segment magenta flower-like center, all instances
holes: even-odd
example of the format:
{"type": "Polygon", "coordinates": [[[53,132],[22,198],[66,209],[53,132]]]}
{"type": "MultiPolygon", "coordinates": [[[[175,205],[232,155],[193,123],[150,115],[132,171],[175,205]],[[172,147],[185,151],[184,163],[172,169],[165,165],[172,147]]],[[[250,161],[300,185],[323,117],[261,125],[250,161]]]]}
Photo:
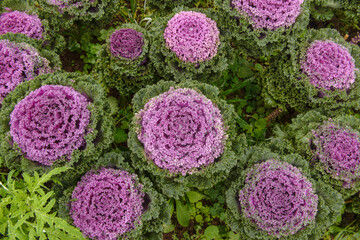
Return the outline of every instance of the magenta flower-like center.
{"type": "Polygon", "coordinates": [[[0,15],[0,35],[8,33],[19,33],[26,34],[29,38],[39,39],[43,38],[42,33],[43,35],[43,27],[41,21],[37,15],[30,15],[23,12],[15,11],[10,12],[5,12],[0,15]]]}
{"type": "Polygon", "coordinates": [[[289,27],[294,23],[301,12],[301,6],[304,0],[232,0],[231,4],[239,13],[244,15],[248,17],[252,23],[254,28],[263,28],[271,30],[277,29],[281,27],[289,27]]]}
{"type": "Polygon", "coordinates": [[[145,194],[141,191],[143,186],[137,183],[135,176],[125,171],[103,168],[96,172],[92,171],[87,173],[76,186],[72,194],[72,199],[75,199],[71,204],[70,214],[74,221],[74,225],[80,229],[83,234],[93,239],[106,240],[114,240],[135,228],[136,224],[138,224],[142,213],[145,194]]]}
{"type": "Polygon", "coordinates": [[[28,159],[39,162],[44,165],[52,165],[53,162],[63,157],[69,158],[73,151],[84,146],[85,142],[86,129],[90,121],[90,112],[87,108],[89,103],[86,97],[76,91],[72,87],[56,85],[45,85],[33,91],[16,105],[10,116],[10,133],[14,141],[28,159]]]}
{"type": "Polygon", "coordinates": [[[223,119],[219,109],[208,99],[203,95],[191,89],[184,88],[177,89],[171,88],[169,91],[151,99],[137,115],[141,129],[138,135],[139,140],[143,143],[146,152],[151,160],[160,168],[167,169],[173,173],[191,173],[191,169],[209,165],[222,154],[226,138],[223,119]]]}
{"type": "Polygon", "coordinates": [[[110,42],[110,50],[113,56],[127,58],[133,60],[139,57],[141,54],[143,50],[144,41],[143,38],[143,34],[133,29],[121,29],[116,31],[111,35],[110,42]]]}
{"type": "Polygon", "coordinates": [[[259,164],[254,165],[247,174],[244,187],[239,191],[239,201],[243,214],[258,226],[261,230],[265,231],[270,235],[278,237],[283,237],[294,234],[314,221],[317,211],[318,196],[313,192],[312,185],[302,174],[300,170],[285,162],[281,162],[277,160],[272,159],[259,164]]]}
{"type": "Polygon", "coordinates": [[[178,58],[185,62],[196,63],[212,59],[217,53],[220,42],[219,31],[217,27],[216,22],[209,18],[207,18],[205,14],[191,11],[182,11],[182,12],[175,14],[173,18],[167,22],[167,26],[164,32],[164,37],[167,47],[176,54],[178,58]]]}
{"type": "Polygon", "coordinates": [[[348,188],[352,183],[360,178],[360,148],[359,133],[348,129],[342,128],[330,122],[313,131],[314,137],[312,141],[316,148],[315,155],[319,162],[327,173],[331,175],[333,178],[345,182],[344,187],[348,188]]]}
{"type": "Polygon", "coordinates": [[[1,104],[6,95],[16,88],[16,86],[22,82],[33,79],[36,76],[45,73],[51,72],[51,68],[49,66],[49,61],[46,59],[40,56],[36,49],[25,43],[19,43],[11,42],[7,40],[0,40],[0,104],[1,104]]]}
{"type": "Polygon", "coordinates": [[[323,41],[315,41],[308,47],[305,58],[301,63],[301,68],[308,77],[311,84],[318,88],[322,88],[329,90],[339,89],[340,90],[349,89],[354,82],[356,77],[355,72],[355,62],[348,50],[344,47],[329,40],[323,41]]]}

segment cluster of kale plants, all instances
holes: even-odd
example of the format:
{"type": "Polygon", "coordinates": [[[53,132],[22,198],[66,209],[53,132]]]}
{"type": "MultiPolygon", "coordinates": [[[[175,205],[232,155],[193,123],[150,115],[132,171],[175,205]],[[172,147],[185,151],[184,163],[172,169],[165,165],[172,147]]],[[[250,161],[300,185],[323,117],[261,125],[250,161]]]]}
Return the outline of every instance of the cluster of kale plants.
{"type": "MultiPolygon", "coordinates": [[[[356,31],[349,39],[333,28],[313,29],[314,22],[324,20],[323,9],[344,12],[346,24],[353,15],[352,27],[356,26],[359,16],[360,4],[350,0],[333,1],[319,0],[178,0],[145,1],[129,0],[5,0],[0,3],[0,236],[6,239],[299,239],[324,239],[335,233],[334,226],[341,224],[342,213],[359,213],[360,169],[360,118],[357,112],[360,107],[360,52],[356,31]],[[273,124],[276,119],[286,124],[273,124]],[[80,64],[82,68],[72,68],[80,64]]],[[[355,239],[360,233],[352,232],[355,239]]]]}

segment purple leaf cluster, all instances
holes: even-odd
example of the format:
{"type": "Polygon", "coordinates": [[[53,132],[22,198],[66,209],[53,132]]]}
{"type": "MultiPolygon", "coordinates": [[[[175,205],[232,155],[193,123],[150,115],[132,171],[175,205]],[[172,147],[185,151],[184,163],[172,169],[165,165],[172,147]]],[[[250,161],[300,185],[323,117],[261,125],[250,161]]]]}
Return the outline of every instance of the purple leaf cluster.
{"type": "Polygon", "coordinates": [[[312,143],[316,146],[315,156],[318,161],[326,172],[332,176],[332,178],[345,182],[344,183],[343,187],[349,188],[353,182],[359,179],[360,175],[360,148],[359,133],[339,126],[330,121],[321,126],[317,130],[313,130],[313,136],[312,143]]]}
{"type": "Polygon", "coordinates": [[[166,46],[177,55],[178,58],[185,62],[196,63],[212,59],[217,53],[220,42],[219,31],[217,27],[216,22],[206,16],[205,14],[192,11],[183,11],[174,15],[173,18],[168,21],[167,26],[164,32],[164,38],[166,42],[166,46]]]}
{"type": "Polygon", "coordinates": [[[49,66],[49,61],[46,59],[40,56],[36,49],[25,43],[19,43],[11,42],[7,40],[0,40],[0,104],[1,104],[6,95],[13,90],[14,90],[17,85],[24,81],[31,80],[36,76],[42,74],[51,72],[51,68],[49,66]]]}
{"type": "Polygon", "coordinates": [[[111,35],[110,40],[110,50],[113,56],[118,57],[122,57],[127,58],[133,60],[139,57],[141,54],[143,50],[142,48],[144,44],[143,35],[142,33],[135,30],[133,29],[126,28],[117,30],[111,35]]]}
{"type": "Polygon", "coordinates": [[[24,12],[14,11],[9,12],[5,12],[0,15],[0,35],[8,33],[19,33],[26,34],[29,38],[39,39],[43,38],[43,27],[41,21],[37,15],[30,15],[24,12]]]}
{"type": "Polygon", "coordinates": [[[313,222],[317,213],[318,197],[313,191],[311,182],[304,176],[300,170],[286,162],[271,159],[262,163],[254,165],[247,174],[244,187],[239,193],[239,201],[243,214],[258,226],[258,227],[272,236],[279,237],[284,237],[294,234],[312,222],[313,222]]]}
{"type": "Polygon", "coordinates": [[[301,63],[301,68],[308,77],[311,84],[318,88],[329,90],[339,89],[340,90],[349,89],[354,82],[356,77],[355,70],[355,62],[348,50],[344,47],[329,40],[323,41],[315,41],[308,47],[305,58],[301,63]]]}
{"type": "Polygon", "coordinates": [[[192,89],[184,88],[172,89],[160,95],[149,100],[143,109],[136,115],[139,119],[141,130],[138,134],[138,139],[144,144],[145,152],[154,163],[160,168],[169,170],[172,173],[191,174],[193,169],[208,165],[221,155],[224,149],[224,144],[227,138],[225,131],[223,119],[220,111],[210,99],[192,89]]]}
{"type": "Polygon", "coordinates": [[[74,225],[80,229],[84,235],[93,239],[104,240],[116,240],[121,235],[125,234],[135,228],[135,224],[139,223],[141,215],[143,211],[143,204],[145,195],[142,191],[142,185],[137,183],[135,176],[125,171],[112,169],[102,168],[97,172],[91,171],[84,175],[73,191],[70,212],[71,217],[74,221],[74,225]]]}
{"type": "Polygon", "coordinates": [[[296,20],[296,19],[301,12],[301,6],[304,0],[232,0],[231,5],[241,14],[247,16],[252,23],[253,27],[258,29],[261,28],[272,30],[275,30],[281,27],[288,27],[292,25],[296,20]]]}
{"type": "Polygon", "coordinates": [[[72,87],[56,85],[45,85],[33,91],[16,105],[10,116],[10,133],[14,141],[28,159],[39,162],[44,165],[53,165],[51,164],[65,155],[68,159],[74,150],[84,146],[85,140],[86,129],[90,121],[90,112],[87,108],[89,102],[86,97],[76,91],[72,87]]]}

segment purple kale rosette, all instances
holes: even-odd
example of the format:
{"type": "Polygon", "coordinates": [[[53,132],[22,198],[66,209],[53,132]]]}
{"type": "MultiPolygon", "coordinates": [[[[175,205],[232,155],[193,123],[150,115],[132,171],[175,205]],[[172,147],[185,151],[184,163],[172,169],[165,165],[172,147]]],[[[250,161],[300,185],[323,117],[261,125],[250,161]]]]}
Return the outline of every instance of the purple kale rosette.
{"type": "Polygon", "coordinates": [[[281,27],[289,27],[294,24],[297,18],[300,14],[302,10],[302,5],[305,0],[232,0],[231,5],[237,10],[239,14],[245,15],[252,23],[253,27],[257,29],[266,29],[273,30],[277,29],[281,27]]]}
{"type": "Polygon", "coordinates": [[[310,223],[314,221],[317,211],[318,197],[314,192],[312,185],[302,174],[300,170],[286,162],[271,159],[262,163],[256,164],[249,170],[246,176],[244,187],[239,192],[239,201],[243,215],[254,223],[263,231],[267,232],[270,236],[282,237],[294,234],[305,227],[310,223]]]}
{"type": "Polygon", "coordinates": [[[217,97],[219,93],[217,88],[208,84],[189,81],[177,84],[170,81],[161,81],[157,84],[150,85],[136,93],[132,101],[135,113],[129,133],[128,145],[132,153],[133,166],[143,172],[149,173],[156,179],[156,183],[167,196],[177,198],[193,187],[201,189],[211,188],[216,183],[225,179],[237,162],[237,155],[242,153],[247,144],[243,135],[239,136],[235,129],[235,113],[233,107],[217,97]]]}
{"type": "Polygon", "coordinates": [[[315,41],[310,44],[306,51],[305,59],[301,63],[301,68],[308,77],[311,84],[318,88],[322,88],[327,90],[336,89],[342,90],[351,88],[351,86],[355,81],[356,76],[355,71],[358,71],[355,67],[355,61],[347,48],[330,40],[326,40],[322,41],[315,41]]]}
{"type": "Polygon", "coordinates": [[[42,57],[37,49],[25,43],[18,43],[12,42],[8,40],[0,40],[0,57],[2,60],[3,64],[0,65],[0,105],[4,98],[10,92],[15,89],[16,86],[21,83],[32,79],[38,75],[51,72],[50,63],[46,58],[42,57]]]}
{"type": "Polygon", "coordinates": [[[93,239],[106,240],[116,240],[120,236],[124,235],[136,227],[140,222],[140,217],[144,210],[143,207],[145,194],[142,191],[142,185],[138,183],[135,175],[125,171],[106,168],[102,168],[96,172],[91,171],[84,175],[81,180],[77,185],[72,193],[72,198],[70,210],[70,214],[73,220],[73,224],[80,229],[85,236],[93,239]]]}
{"type": "Polygon", "coordinates": [[[344,203],[344,201],[340,193],[334,190],[330,185],[318,180],[318,176],[312,176],[308,162],[303,159],[300,155],[296,154],[281,155],[263,146],[256,146],[248,149],[242,157],[245,158],[246,164],[238,165],[238,169],[235,169],[237,179],[231,181],[231,186],[226,192],[226,198],[228,218],[229,225],[233,231],[241,234],[242,239],[254,239],[273,240],[277,239],[294,240],[320,239],[323,235],[329,226],[333,224],[341,214],[344,203]],[[247,166],[246,170],[243,166],[247,166]]]}
{"type": "Polygon", "coordinates": [[[153,40],[150,49],[149,57],[157,73],[163,78],[175,79],[176,81],[195,80],[210,82],[219,78],[232,59],[232,53],[227,39],[223,37],[217,22],[218,15],[212,9],[186,9],[180,7],[173,10],[173,13],[161,18],[157,19],[150,30],[153,40]]]}
{"type": "Polygon", "coordinates": [[[299,112],[304,112],[311,109],[316,109],[330,114],[334,116],[339,113],[345,113],[347,109],[353,108],[360,109],[360,84],[359,80],[360,54],[360,47],[346,42],[342,36],[335,29],[319,29],[321,30],[309,29],[303,40],[298,42],[293,49],[289,49],[288,53],[283,54],[276,56],[261,78],[263,88],[262,95],[274,106],[278,106],[284,109],[290,107],[299,112]]]}
{"type": "Polygon", "coordinates": [[[149,100],[141,111],[136,114],[141,126],[141,131],[138,135],[138,139],[143,143],[145,151],[150,159],[160,168],[169,170],[170,173],[191,174],[193,170],[204,167],[210,164],[223,153],[224,148],[224,144],[227,138],[223,119],[220,111],[210,99],[192,89],[186,88],[170,88],[168,91],[160,95],[149,100]]]}
{"type": "Polygon", "coordinates": [[[18,86],[4,98],[0,112],[0,162],[4,162],[9,169],[18,169],[29,172],[38,171],[48,171],[53,168],[64,165],[72,166],[76,163],[79,168],[79,162],[86,164],[100,156],[105,149],[112,143],[114,123],[109,114],[109,106],[106,100],[104,91],[100,85],[90,76],[73,73],[56,72],[49,74],[42,74],[29,81],[24,82],[18,86]]]}
{"type": "Polygon", "coordinates": [[[110,50],[112,55],[116,57],[121,57],[126,58],[132,60],[138,58],[141,54],[143,50],[144,42],[142,33],[130,28],[125,28],[117,30],[111,35],[110,40],[110,50]]]}
{"type": "Polygon", "coordinates": [[[72,88],[67,86],[51,85],[45,85],[33,91],[22,100],[16,104],[10,116],[10,133],[14,142],[19,146],[21,150],[28,159],[44,165],[52,165],[53,162],[62,157],[69,158],[74,150],[84,146],[85,142],[84,136],[86,135],[88,126],[90,119],[90,112],[87,108],[89,102],[87,98],[72,88]]]}
{"type": "Polygon", "coordinates": [[[179,59],[185,62],[196,63],[210,60],[216,55],[220,44],[220,34],[215,21],[209,18],[203,13],[191,11],[182,11],[175,14],[168,22],[164,32],[164,37],[167,48],[176,54],[179,59]]]}
{"type": "Polygon", "coordinates": [[[43,37],[44,28],[41,21],[37,15],[30,15],[24,12],[14,11],[9,12],[5,12],[0,15],[0,35],[8,33],[21,33],[26,35],[30,38],[38,39],[42,39],[43,37]]]}

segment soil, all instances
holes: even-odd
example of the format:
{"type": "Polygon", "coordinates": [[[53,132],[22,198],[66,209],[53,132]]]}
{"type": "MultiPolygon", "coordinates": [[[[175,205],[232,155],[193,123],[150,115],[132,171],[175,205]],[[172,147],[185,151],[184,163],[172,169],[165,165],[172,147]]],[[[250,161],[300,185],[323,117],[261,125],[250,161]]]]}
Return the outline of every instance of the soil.
{"type": "Polygon", "coordinates": [[[60,58],[63,66],[63,70],[70,72],[83,71],[85,63],[83,61],[80,57],[82,55],[86,53],[83,53],[73,52],[67,49],[61,53],[60,58]]]}

